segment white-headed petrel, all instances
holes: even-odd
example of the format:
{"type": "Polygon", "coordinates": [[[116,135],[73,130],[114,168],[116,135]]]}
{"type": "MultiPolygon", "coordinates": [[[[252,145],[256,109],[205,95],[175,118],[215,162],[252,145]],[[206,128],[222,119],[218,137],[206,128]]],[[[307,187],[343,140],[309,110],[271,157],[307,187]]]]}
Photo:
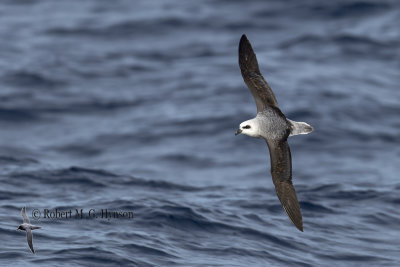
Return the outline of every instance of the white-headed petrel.
{"type": "Polygon", "coordinates": [[[31,253],[35,253],[33,246],[33,239],[32,230],[38,229],[42,228],[41,227],[30,224],[29,218],[28,217],[26,213],[26,209],[24,206],[21,211],[21,214],[23,218],[23,224],[20,225],[17,230],[21,230],[26,231],[27,241],[31,251],[33,252],[31,253]]]}
{"type": "Polygon", "coordinates": [[[286,118],[279,108],[277,101],[272,90],[260,72],[256,56],[249,41],[244,34],[241,38],[239,46],[239,64],[244,81],[250,90],[255,100],[257,108],[257,114],[255,118],[242,122],[235,135],[242,134],[258,138],[264,138],[268,146],[270,155],[272,180],[275,186],[276,193],[282,205],[288,216],[296,227],[301,231],[303,231],[302,217],[300,207],[292,181],[292,175],[291,152],[287,140],[289,136],[301,134],[307,134],[313,131],[312,127],[306,123],[292,121],[286,118]]]}

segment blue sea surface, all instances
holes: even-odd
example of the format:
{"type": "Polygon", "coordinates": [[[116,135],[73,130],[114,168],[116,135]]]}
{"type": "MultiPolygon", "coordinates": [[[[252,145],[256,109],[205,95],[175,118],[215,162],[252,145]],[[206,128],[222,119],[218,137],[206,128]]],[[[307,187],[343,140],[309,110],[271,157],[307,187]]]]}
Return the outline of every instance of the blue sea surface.
{"type": "Polygon", "coordinates": [[[0,266],[400,266],[400,2],[394,0],[286,1],[233,1],[229,0],[197,1],[160,0],[153,1],[37,0],[9,0],[0,2],[0,266]],[[294,183],[303,213],[304,232],[298,231],[288,219],[277,198],[270,174],[269,152],[263,140],[233,135],[240,123],[255,116],[255,103],[240,74],[237,55],[238,43],[242,34],[246,34],[256,52],[262,73],[273,89],[281,109],[289,119],[307,122],[315,128],[313,134],[290,137],[294,183]],[[35,254],[30,253],[24,233],[16,230],[22,219],[19,211],[24,205],[32,223],[43,227],[34,231],[35,254]],[[54,212],[72,210],[72,218],[51,218],[45,216],[45,209],[54,212]],[[133,212],[133,218],[121,217],[102,218],[102,211],[133,212]],[[76,208],[91,216],[76,218],[76,208]],[[40,218],[33,218],[35,210],[40,218]]]}

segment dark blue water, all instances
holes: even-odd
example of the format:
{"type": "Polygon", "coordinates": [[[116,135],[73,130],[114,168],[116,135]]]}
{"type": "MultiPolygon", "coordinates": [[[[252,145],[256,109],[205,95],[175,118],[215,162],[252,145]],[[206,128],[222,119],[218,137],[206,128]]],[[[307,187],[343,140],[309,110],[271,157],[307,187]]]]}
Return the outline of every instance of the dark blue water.
{"type": "Polygon", "coordinates": [[[94,1],[10,1],[0,2],[0,265],[79,266],[353,266],[400,266],[400,89],[400,5],[398,1],[229,1],[94,1]],[[242,33],[247,34],[257,54],[262,72],[273,88],[282,111],[292,120],[305,121],[314,127],[313,134],[289,138],[293,160],[293,179],[303,212],[304,233],[299,232],[286,216],[275,194],[269,171],[269,154],[264,141],[234,134],[239,123],[255,116],[255,104],[241,77],[237,61],[237,46],[242,33]],[[30,218],[33,210],[96,210],[133,211],[134,218],[39,219],[31,221],[43,228],[34,232],[35,256],[29,251],[24,234],[15,230],[21,222],[20,210],[25,204],[30,218]]]}

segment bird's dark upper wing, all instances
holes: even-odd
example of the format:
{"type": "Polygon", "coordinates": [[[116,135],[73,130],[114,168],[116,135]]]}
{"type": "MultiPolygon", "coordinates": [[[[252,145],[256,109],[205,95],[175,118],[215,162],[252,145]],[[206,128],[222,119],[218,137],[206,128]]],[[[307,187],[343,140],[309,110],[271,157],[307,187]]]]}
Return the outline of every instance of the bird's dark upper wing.
{"type": "Polygon", "coordinates": [[[33,254],[34,253],[35,253],[33,246],[33,242],[32,241],[33,237],[31,229],[27,228],[29,229],[26,229],[27,241],[30,248],[33,254]]]}
{"type": "Polygon", "coordinates": [[[271,172],[277,195],[284,209],[288,216],[296,227],[301,231],[303,231],[302,217],[298,200],[296,194],[295,189],[292,183],[292,177],[291,154],[289,146],[286,139],[282,140],[266,140],[269,148],[270,153],[271,165],[271,172]]]}
{"type": "Polygon", "coordinates": [[[23,207],[21,211],[21,214],[23,218],[23,223],[30,223],[29,219],[26,214],[26,207],[23,207]]]}
{"type": "Polygon", "coordinates": [[[246,84],[249,88],[255,100],[257,108],[257,112],[263,111],[265,107],[269,106],[278,107],[277,101],[272,90],[261,74],[259,68],[256,56],[254,52],[250,43],[245,35],[242,35],[239,46],[239,65],[241,70],[242,76],[246,84]]]}

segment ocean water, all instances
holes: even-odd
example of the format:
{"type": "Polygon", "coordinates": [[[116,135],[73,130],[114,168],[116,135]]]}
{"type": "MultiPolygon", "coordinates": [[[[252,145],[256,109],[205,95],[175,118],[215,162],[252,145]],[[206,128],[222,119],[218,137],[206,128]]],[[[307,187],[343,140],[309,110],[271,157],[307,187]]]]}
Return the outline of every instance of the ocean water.
{"type": "Polygon", "coordinates": [[[95,1],[7,0],[0,4],[0,266],[321,266],[400,266],[400,49],[400,2],[395,0],[301,1],[174,1],[95,1]],[[249,38],[257,55],[261,70],[274,91],[281,109],[289,119],[308,122],[315,128],[312,134],[289,138],[293,161],[293,179],[303,213],[304,232],[299,232],[288,219],[276,197],[269,170],[269,154],[264,140],[233,135],[239,124],[255,115],[255,103],[241,76],[237,61],[238,42],[243,32],[249,38]],[[33,224],[43,227],[34,231],[35,255],[29,251],[25,234],[15,230],[22,221],[20,211],[24,205],[33,224]],[[101,210],[112,216],[111,211],[132,212],[133,216],[101,217],[101,210]],[[71,218],[49,218],[56,210],[73,212],[71,218]],[[75,217],[76,209],[86,214],[95,216],[75,217]],[[38,211],[38,218],[31,217],[38,211]]]}

